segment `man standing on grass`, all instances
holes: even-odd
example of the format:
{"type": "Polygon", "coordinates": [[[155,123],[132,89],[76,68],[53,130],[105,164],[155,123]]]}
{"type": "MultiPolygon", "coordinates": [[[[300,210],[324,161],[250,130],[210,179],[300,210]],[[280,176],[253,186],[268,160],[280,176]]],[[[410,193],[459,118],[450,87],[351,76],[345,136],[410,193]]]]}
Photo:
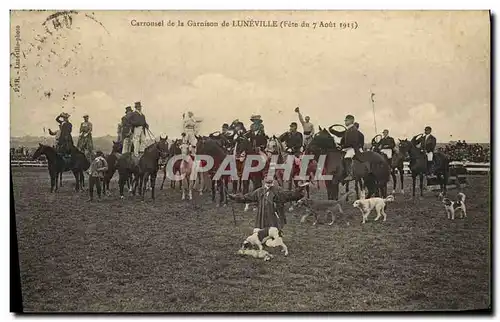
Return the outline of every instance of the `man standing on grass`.
{"type": "Polygon", "coordinates": [[[104,173],[108,170],[108,165],[106,160],[103,156],[103,154],[100,150],[96,152],[96,157],[93,162],[92,162],[88,171],[90,176],[89,177],[89,198],[87,201],[91,202],[93,199],[94,186],[96,186],[97,190],[98,199],[101,200],[101,182],[104,177],[104,173]]]}

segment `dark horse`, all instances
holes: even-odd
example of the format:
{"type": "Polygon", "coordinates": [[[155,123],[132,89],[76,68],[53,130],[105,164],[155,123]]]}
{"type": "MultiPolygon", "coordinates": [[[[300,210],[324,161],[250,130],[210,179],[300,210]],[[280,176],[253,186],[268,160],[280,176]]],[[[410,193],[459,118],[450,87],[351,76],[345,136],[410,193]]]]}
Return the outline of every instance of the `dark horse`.
{"type": "MultiPolygon", "coordinates": [[[[218,207],[222,203],[227,206],[227,192],[229,179],[229,175],[225,175],[219,176],[221,177],[214,181],[214,176],[223,162],[227,155],[227,153],[218,140],[208,137],[196,136],[197,141],[196,150],[196,155],[206,155],[211,157],[214,161],[212,168],[208,171],[211,182],[212,202],[216,202],[216,183],[219,190],[220,199],[217,205],[218,207]]],[[[231,166],[229,164],[226,170],[231,166]]]]}
{"type": "MultiPolygon", "coordinates": [[[[103,193],[110,195],[110,187],[109,189],[110,182],[116,171],[117,170],[118,160],[121,157],[122,143],[118,141],[113,141],[112,151],[106,158],[108,166],[108,170],[105,172],[103,180],[103,193]]],[[[128,180],[127,183],[130,189],[132,184],[131,180],[128,180]]]]}
{"type": "MultiPolygon", "coordinates": [[[[243,180],[242,176],[244,171],[244,167],[248,156],[261,156],[266,159],[268,158],[263,152],[262,155],[259,153],[260,149],[256,147],[250,138],[240,137],[235,140],[235,152],[237,172],[238,176],[238,180],[233,180],[233,193],[241,192],[245,194],[249,192],[250,180],[254,190],[262,186],[263,178],[263,170],[255,172],[249,173],[248,180],[243,180]]],[[[253,167],[257,166],[258,162],[257,160],[252,160],[251,166],[253,167]]]]}
{"type": "MultiPolygon", "coordinates": [[[[177,155],[180,155],[181,153],[180,145],[182,141],[181,139],[176,139],[170,146],[168,150],[168,153],[167,158],[171,158],[177,155]]],[[[179,172],[180,174],[180,168],[181,160],[176,160],[172,166],[173,168],[172,175],[173,175],[179,172]]],[[[167,175],[167,166],[166,164],[163,168],[163,178],[162,183],[159,190],[163,190],[165,179],[166,181],[167,175]]],[[[170,180],[171,188],[175,190],[175,186],[176,180],[171,179],[173,180],[170,180]]],[[[182,180],[179,181],[180,189],[182,189],[182,180]]],[[[167,163],[168,165],[168,160],[167,163]]]]}
{"type": "Polygon", "coordinates": [[[143,201],[145,193],[147,180],[150,179],[151,191],[151,197],[154,201],[155,197],[155,184],[157,175],[159,168],[159,158],[166,158],[168,151],[168,143],[166,138],[161,137],[157,143],[156,141],[145,149],[142,155],[139,160],[139,172],[138,176],[139,182],[140,194],[143,201]]]}
{"type": "MultiPolygon", "coordinates": [[[[400,153],[404,155],[408,155],[410,159],[410,163],[409,167],[412,175],[412,196],[415,197],[416,181],[416,177],[419,176],[420,193],[420,197],[423,197],[423,181],[424,175],[427,171],[427,155],[418,148],[416,146],[416,140],[424,134],[419,134],[408,141],[407,139],[401,140],[400,138],[399,149],[400,153]]],[[[447,185],[449,177],[449,160],[447,156],[439,151],[434,153],[433,161],[435,166],[433,172],[436,176],[444,196],[447,192],[447,185]]]]}
{"type": "Polygon", "coordinates": [[[58,180],[64,171],[72,171],[76,181],[75,190],[78,191],[84,187],[84,172],[90,168],[90,164],[85,155],[74,146],[71,147],[71,156],[69,160],[65,160],[62,156],[59,155],[53,147],[47,145],[39,144],[38,148],[34,153],[32,157],[33,161],[37,159],[42,155],[46,156],[48,163],[48,168],[51,181],[51,192],[54,192],[54,186],[57,193],[58,189],[58,180]]]}
{"type": "MultiPolygon", "coordinates": [[[[343,158],[344,153],[336,143],[328,131],[320,128],[306,148],[306,153],[312,153],[317,161],[321,154],[325,156],[324,166],[323,171],[324,175],[332,176],[332,179],[325,181],[328,199],[333,199],[338,200],[339,194],[339,183],[343,182],[345,176],[343,158]]],[[[390,171],[389,166],[385,159],[377,153],[370,151],[366,151],[359,154],[354,160],[354,169],[353,173],[356,180],[362,179],[368,189],[367,199],[376,194],[384,197],[387,195],[387,183],[389,180],[390,171]]],[[[359,199],[359,186],[355,184],[355,190],[359,199]]],[[[346,190],[348,189],[346,184],[346,190]]]]}
{"type": "Polygon", "coordinates": [[[393,182],[393,189],[392,193],[394,194],[396,192],[397,184],[396,172],[398,172],[400,177],[400,184],[401,194],[404,194],[404,164],[405,156],[398,151],[393,151],[392,158],[389,160],[385,154],[381,152],[378,146],[377,138],[381,138],[383,136],[379,134],[372,139],[372,143],[373,151],[381,154],[386,160],[389,164],[391,168],[391,175],[393,182]]]}

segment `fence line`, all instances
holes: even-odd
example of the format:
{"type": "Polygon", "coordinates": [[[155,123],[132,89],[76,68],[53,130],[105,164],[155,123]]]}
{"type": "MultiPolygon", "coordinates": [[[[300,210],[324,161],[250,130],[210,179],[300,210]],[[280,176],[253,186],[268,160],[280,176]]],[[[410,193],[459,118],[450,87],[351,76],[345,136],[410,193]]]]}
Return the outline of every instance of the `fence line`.
{"type": "MultiPolygon", "coordinates": [[[[473,173],[490,172],[490,163],[466,162],[462,162],[454,161],[450,163],[451,166],[460,167],[462,166],[465,167],[468,173],[473,173]]],[[[11,167],[43,167],[47,166],[47,161],[38,161],[16,160],[11,160],[11,167]]],[[[409,163],[404,161],[404,172],[409,174],[409,163]]]]}

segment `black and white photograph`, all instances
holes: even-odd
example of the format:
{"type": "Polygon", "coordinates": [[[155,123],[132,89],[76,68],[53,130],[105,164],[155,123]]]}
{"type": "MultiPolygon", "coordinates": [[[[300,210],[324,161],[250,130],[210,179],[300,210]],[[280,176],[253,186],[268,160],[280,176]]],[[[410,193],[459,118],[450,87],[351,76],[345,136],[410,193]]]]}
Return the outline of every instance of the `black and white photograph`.
{"type": "Polygon", "coordinates": [[[492,309],[491,84],[491,12],[487,10],[375,10],[367,11],[315,10],[10,10],[10,130],[11,218],[18,261],[19,289],[23,313],[141,313],[434,312],[487,311],[492,309]]]}

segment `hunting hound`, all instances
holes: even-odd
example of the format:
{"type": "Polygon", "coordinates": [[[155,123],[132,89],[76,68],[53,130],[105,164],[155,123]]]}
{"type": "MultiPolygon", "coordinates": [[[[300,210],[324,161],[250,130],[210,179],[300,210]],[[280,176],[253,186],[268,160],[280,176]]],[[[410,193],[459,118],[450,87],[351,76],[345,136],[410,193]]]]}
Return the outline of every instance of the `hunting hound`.
{"type": "Polygon", "coordinates": [[[457,210],[461,210],[461,218],[467,217],[465,201],[466,196],[465,195],[465,194],[461,192],[457,194],[456,200],[453,201],[448,198],[443,197],[442,202],[443,203],[447,214],[447,218],[450,219],[450,217],[453,221],[455,218],[455,213],[457,210]]]}
{"type": "Polygon", "coordinates": [[[362,216],[362,223],[364,224],[366,221],[368,216],[373,209],[375,209],[377,216],[375,219],[376,222],[382,214],[383,218],[383,221],[386,221],[386,215],[385,211],[386,203],[394,201],[394,196],[390,195],[386,198],[374,197],[373,198],[356,200],[353,204],[354,207],[360,209],[362,216]]]}
{"type": "Polygon", "coordinates": [[[288,253],[288,248],[284,243],[282,237],[283,236],[282,231],[275,227],[270,227],[262,229],[255,228],[252,235],[248,236],[242,245],[241,249],[252,249],[253,246],[257,246],[260,252],[263,250],[263,243],[269,247],[274,247],[281,246],[282,250],[287,257],[288,253]]]}
{"type": "Polygon", "coordinates": [[[327,225],[332,225],[336,218],[333,211],[337,211],[338,213],[343,214],[343,210],[340,203],[345,202],[348,196],[352,194],[352,192],[347,192],[338,199],[340,200],[330,200],[308,199],[305,197],[301,199],[297,202],[297,206],[302,206],[306,208],[308,212],[302,217],[300,222],[303,223],[310,215],[314,215],[314,220],[313,225],[316,225],[319,217],[318,212],[325,211],[325,215],[330,215],[332,221],[327,225]]]}

